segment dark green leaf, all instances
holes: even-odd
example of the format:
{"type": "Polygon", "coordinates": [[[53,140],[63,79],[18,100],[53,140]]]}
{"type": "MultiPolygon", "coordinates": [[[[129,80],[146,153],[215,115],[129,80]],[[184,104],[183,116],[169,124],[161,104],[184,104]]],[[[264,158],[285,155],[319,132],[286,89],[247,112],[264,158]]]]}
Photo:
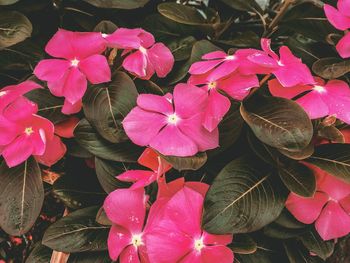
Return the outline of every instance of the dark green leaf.
{"type": "Polygon", "coordinates": [[[326,241],[322,240],[322,239],[317,232],[313,229],[313,230],[309,231],[301,236],[300,238],[305,247],[311,252],[316,254],[318,256],[324,260],[326,260],[333,253],[335,244],[333,240],[326,241]]]}
{"type": "Polygon", "coordinates": [[[116,180],[116,176],[121,174],[121,173],[125,172],[129,164],[114,162],[101,159],[96,157],[95,159],[95,163],[97,178],[99,181],[103,189],[108,193],[112,192],[118,188],[124,188],[130,186],[130,184],[128,183],[122,182],[117,179],[116,180]]]}
{"type": "Polygon", "coordinates": [[[305,148],[299,151],[291,151],[280,149],[278,149],[279,152],[288,157],[295,160],[301,160],[305,159],[309,157],[313,154],[314,150],[314,143],[311,141],[309,145],[305,148]]]}
{"type": "Polygon", "coordinates": [[[318,60],[313,64],[312,68],[313,72],[323,78],[329,79],[333,79],[338,78],[344,75],[349,72],[350,72],[350,62],[349,60],[345,60],[345,61],[339,58],[333,57],[329,57],[327,58],[322,58],[318,60]]]}
{"type": "Polygon", "coordinates": [[[287,209],[284,209],[280,215],[274,222],[286,228],[294,229],[298,229],[305,228],[306,226],[306,225],[297,220],[287,209]]]}
{"type": "Polygon", "coordinates": [[[98,32],[104,33],[106,34],[110,34],[114,32],[118,27],[113,22],[106,20],[104,20],[102,21],[96,25],[93,31],[98,32]]]}
{"type": "Polygon", "coordinates": [[[223,44],[235,47],[259,47],[260,43],[260,39],[258,35],[254,32],[250,31],[247,31],[231,39],[227,40],[219,40],[216,42],[223,44]]]}
{"type": "Polygon", "coordinates": [[[256,242],[248,235],[246,234],[239,234],[235,235],[233,242],[229,245],[228,246],[234,253],[245,254],[249,254],[253,253],[257,250],[257,246],[256,242]]]}
{"type": "Polygon", "coordinates": [[[302,196],[308,197],[312,197],[315,192],[316,188],[316,180],[314,175],[312,171],[306,166],[301,163],[297,162],[291,162],[286,165],[280,165],[278,171],[279,175],[285,185],[290,191],[302,196]]]}
{"type": "Polygon", "coordinates": [[[20,42],[31,36],[32,32],[32,25],[28,18],[22,14],[16,11],[2,11],[0,14],[0,49],[8,47],[20,42]]]}
{"type": "Polygon", "coordinates": [[[289,241],[285,241],[284,243],[284,247],[290,263],[311,263],[311,260],[312,256],[310,256],[309,252],[298,242],[294,241],[296,240],[291,240],[289,241]]]}
{"type": "Polygon", "coordinates": [[[24,163],[13,168],[8,168],[4,161],[2,163],[0,167],[0,225],[3,230],[9,234],[14,236],[18,236],[23,234],[30,230],[40,213],[44,198],[44,190],[42,181],[40,168],[34,158],[31,157],[24,163]]]}
{"type": "Polygon", "coordinates": [[[52,254],[52,250],[49,248],[41,244],[41,241],[40,241],[35,244],[34,248],[30,253],[25,263],[45,263],[50,262],[50,261],[52,254]]]}
{"type": "Polygon", "coordinates": [[[346,181],[350,182],[350,144],[343,144],[336,143],[332,144],[325,144],[317,146],[313,155],[306,160],[306,161],[315,165],[326,171],[331,174],[340,178],[346,181]]]}
{"type": "Polygon", "coordinates": [[[15,3],[19,1],[20,0],[0,0],[0,5],[10,5],[15,3]]]}
{"type": "Polygon", "coordinates": [[[262,13],[262,9],[261,8],[257,3],[256,1],[252,0],[220,0],[220,1],[233,8],[237,10],[244,11],[258,11],[261,13],[262,13]]]}
{"type": "Polygon", "coordinates": [[[112,223],[108,218],[102,206],[98,211],[98,212],[96,216],[96,222],[101,225],[105,225],[110,226],[112,225],[112,223]]]}
{"type": "Polygon", "coordinates": [[[176,38],[173,40],[167,43],[167,45],[172,52],[175,59],[175,61],[181,61],[189,58],[191,54],[192,47],[196,41],[196,39],[192,36],[187,36],[189,37],[180,38],[176,38]]]}
{"type": "Polygon", "coordinates": [[[88,252],[71,254],[68,260],[68,263],[111,263],[111,260],[107,251],[102,251],[104,252],[88,252]]]}
{"type": "Polygon", "coordinates": [[[308,146],[313,136],[313,129],[311,121],[305,111],[295,102],[287,99],[275,97],[255,96],[242,103],[241,110],[242,116],[257,137],[263,142],[273,147],[290,151],[300,151],[308,146]]]}
{"type": "Polygon", "coordinates": [[[344,136],[340,130],[333,126],[327,126],[323,127],[317,131],[317,135],[325,139],[335,143],[344,143],[345,141],[345,140],[344,136]]]}
{"type": "Polygon", "coordinates": [[[99,135],[94,130],[86,119],[82,119],[78,124],[74,131],[75,137],[79,144],[93,154],[99,157],[107,160],[111,160],[121,162],[136,162],[137,158],[140,156],[142,149],[136,146],[129,141],[123,142],[124,143],[113,144],[105,140],[99,135]]]}
{"type": "Polygon", "coordinates": [[[78,210],[62,218],[50,226],[45,232],[42,243],[47,246],[57,251],[71,253],[89,251],[102,251],[107,249],[107,238],[109,230],[109,227],[97,224],[95,220],[96,214],[99,208],[97,207],[90,207],[78,210]]]}
{"type": "Polygon", "coordinates": [[[262,164],[260,164],[258,160],[244,157],[232,161],[220,172],[209,189],[205,199],[204,208],[203,225],[204,229],[210,233],[220,234],[235,233],[245,233],[257,230],[270,223],[278,217],[284,207],[285,195],[284,190],[280,183],[272,178],[271,169],[262,164]]]}
{"type": "Polygon", "coordinates": [[[276,239],[288,239],[296,237],[298,237],[302,234],[306,232],[307,230],[303,228],[293,229],[295,228],[287,228],[278,224],[274,222],[264,227],[263,232],[266,236],[276,239]]]}
{"type": "MultiPolygon", "coordinates": [[[[276,263],[271,256],[271,252],[267,250],[268,251],[266,251],[262,249],[258,249],[255,253],[249,254],[235,254],[235,263],[276,263]]],[[[282,263],[282,261],[277,262],[280,263],[282,263]]]]}
{"type": "Polygon", "coordinates": [[[127,9],[133,9],[142,7],[150,0],[83,0],[86,2],[97,7],[102,8],[108,8],[127,9]]]}
{"type": "Polygon", "coordinates": [[[203,166],[206,163],[207,159],[207,154],[204,152],[202,152],[195,155],[196,156],[187,157],[167,156],[162,156],[166,161],[170,163],[173,167],[174,168],[180,171],[185,170],[197,170],[203,166]]]}
{"type": "Polygon", "coordinates": [[[138,95],[135,84],[127,74],[123,72],[117,72],[113,74],[112,81],[109,83],[90,87],[85,94],[83,101],[83,107],[86,118],[98,133],[105,139],[113,143],[124,142],[127,138],[122,128],[121,122],[124,118],[136,104],[136,99],[138,95]]]}

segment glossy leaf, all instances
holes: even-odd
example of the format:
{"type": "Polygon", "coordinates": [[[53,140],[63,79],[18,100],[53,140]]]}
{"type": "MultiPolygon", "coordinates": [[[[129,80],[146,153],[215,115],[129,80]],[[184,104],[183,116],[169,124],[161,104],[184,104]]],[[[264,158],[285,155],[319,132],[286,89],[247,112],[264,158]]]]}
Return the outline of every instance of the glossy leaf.
{"type": "Polygon", "coordinates": [[[28,232],[35,222],[40,213],[44,198],[44,191],[40,169],[36,161],[31,157],[24,163],[13,168],[8,168],[4,161],[2,163],[0,167],[0,225],[3,230],[9,234],[14,236],[18,236],[28,232]]]}
{"type": "Polygon", "coordinates": [[[69,258],[67,263],[110,263],[111,261],[110,259],[107,251],[102,251],[104,252],[89,252],[77,253],[71,254],[69,258]]]}
{"type": "Polygon", "coordinates": [[[150,0],[83,0],[86,2],[97,7],[102,8],[108,8],[127,9],[133,9],[142,7],[150,0]]]}
{"type": "Polygon", "coordinates": [[[28,257],[25,262],[26,263],[45,263],[50,262],[52,251],[51,249],[41,244],[41,241],[40,241],[36,243],[33,249],[30,253],[28,257]]]}
{"type": "Polygon", "coordinates": [[[257,244],[254,240],[253,238],[246,234],[237,234],[239,235],[235,235],[233,242],[229,245],[228,246],[234,253],[245,254],[250,254],[254,253],[257,249],[257,244]]]}
{"type": "Polygon", "coordinates": [[[323,78],[328,79],[333,79],[338,78],[344,75],[349,72],[350,72],[350,61],[346,60],[345,61],[341,59],[334,57],[330,57],[326,58],[322,58],[316,61],[312,66],[312,68],[313,72],[323,78]]]}
{"type": "Polygon", "coordinates": [[[335,244],[333,240],[326,241],[322,240],[322,239],[317,232],[313,229],[313,230],[309,231],[301,236],[300,239],[303,244],[311,253],[315,253],[318,256],[324,260],[326,260],[333,253],[335,244]]]}
{"type": "Polygon", "coordinates": [[[202,152],[195,155],[196,156],[187,157],[167,156],[162,156],[167,162],[171,164],[173,168],[179,170],[179,171],[186,170],[197,170],[199,169],[206,163],[207,159],[207,154],[204,152],[202,152]]]}

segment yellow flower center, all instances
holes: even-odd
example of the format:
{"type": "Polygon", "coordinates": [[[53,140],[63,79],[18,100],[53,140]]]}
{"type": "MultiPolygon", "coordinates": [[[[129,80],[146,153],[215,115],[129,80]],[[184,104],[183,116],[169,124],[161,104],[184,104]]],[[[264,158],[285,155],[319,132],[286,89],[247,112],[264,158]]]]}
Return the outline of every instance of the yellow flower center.
{"type": "Polygon", "coordinates": [[[217,87],[217,82],[211,82],[208,84],[208,88],[209,90],[214,89],[217,87]]]}
{"type": "Polygon", "coordinates": [[[28,135],[28,136],[32,134],[34,132],[32,127],[28,127],[26,128],[25,128],[24,132],[26,132],[24,133],[28,135]]]}
{"type": "Polygon", "coordinates": [[[324,87],[317,85],[315,85],[313,89],[314,90],[320,93],[322,93],[326,92],[326,89],[324,87]]]}
{"type": "Polygon", "coordinates": [[[7,91],[0,91],[0,97],[4,96],[5,94],[6,96],[7,91]]]}
{"type": "Polygon", "coordinates": [[[132,236],[132,240],[131,242],[134,247],[138,247],[144,244],[142,240],[142,234],[136,234],[132,236]]]}
{"type": "Polygon", "coordinates": [[[194,245],[195,251],[196,249],[199,253],[205,246],[203,242],[203,239],[201,238],[194,241],[194,245]]]}
{"type": "Polygon", "coordinates": [[[170,124],[176,125],[177,123],[180,119],[174,112],[173,114],[169,115],[168,114],[167,122],[170,124]]]}
{"type": "Polygon", "coordinates": [[[145,48],[141,46],[140,48],[139,46],[139,50],[144,54],[148,53],[147,52],[147,48],[146,50],[145,48]]]}
{"type": "Polygon", "coordinates": [[[77,67],[80,61],[79,60],[75,58],[76,59],[71,60],[71,66],[76,67],[77,67]]]}

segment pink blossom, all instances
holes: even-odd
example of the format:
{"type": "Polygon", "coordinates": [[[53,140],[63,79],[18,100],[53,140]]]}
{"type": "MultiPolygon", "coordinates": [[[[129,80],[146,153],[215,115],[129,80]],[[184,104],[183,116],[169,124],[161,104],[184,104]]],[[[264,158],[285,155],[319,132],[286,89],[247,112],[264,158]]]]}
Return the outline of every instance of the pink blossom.
{"type": "Polygon", "coordinates": [[[192,156],[198,152],[218,147],[218,130],[217,128],[210,132],[205,129],[202,125],[203,117],[203,113],[207,104],[207,92],[194,86],[187,84],[179,84],[174,88],[173,97],[170,93],[163,96],[148,94],[139,95],[137,101],[137,105],[126,117],[123,121],[123,126],[126,133],[131,140],[136,144],[142,146],[149,146],[164,155],[185,156],[192,156]]]}
{"type": "Polygon", "coordinates": [[[39,62],[34,70],[34,74],[40,79],[48,82],[48,87],[54,96],[65,97],[65,104],[62,111],[68,113],[73,113],[79,111],[81,107],[81,100],[87,88],[87,78],[92,84],[96,84],[111,81],[111,74],[106,57],[100,54],[106,49],[105,41],[100,33],[90,32],[75,32],[59,29],[47,44],[45,49],[47,53],[56,58],[54,59],[45,59],[39,62]]]}
{"type": "Polygon", "coordinates": [[[38,108],[36,104],[21,96],[31,90],[41,88],[39,85],[31,81],[26,81],[18,85],[10,86],[3,88],[0,92],[0,153],[3,157],[9,167],[13,167],[20,164],[32,155],[36,157],[39,162],[49,166],[58,161],[65,154],[66,150],[65,146],[58,137],[54,135],[54,125],[48,120],[40,116],[36,115],[38,108]]]}
{"type": "Polygon", "coordinates": [[[344,236],[350,233],[350,185],[315,166],[307,164],[314,172],[317,182],[317,190],[313,197],[309,198],[301,197],[291,192],[286,202],[286,207],[297,219],[303,223],[308,224],[314,223],[317,231],[324,241],[344,236]]]}
{"type": "Polygon", "coordinates": [[[281,84],[281,85],[285,87],[289,87],[294,86],[300,84],[310,84],[314,83],[314,80],[309,69],[306,65],[302,63],[301,59],[295,57],[287,46],[282,46],[279,50],[279,56],[270,48],[271,40],[262,38],[261,41],[261,45],[264,52],[257,52],[248,56],[248,60],[252,62],[261,67],[270,68],[271,72],[274,74],[281,84]]]}
{"type": "Polygon", "coordinates": [[[149,229],[145,237],[148,255],[150,262],[155,263],[177,262],[206,263],[217,262],[228,263],[232,263],[234,259],[233,252],[225,246],[232,242],[232,235],[213,235],[206,232],[201,229],[201,222],[204,198],[203,194],[198,192],[192,188],[185,186],[171,197],[167,199],[160,199],[152,206],[146,228],[149,229]]]}
{"type": "Polygon", "coordinates": [[[139,188],[134,190],[128,189],[118,189],[109,194],[104,203],[104,209],[108,217],[113,223],[107,240],[109,254],[112,260],[117,260],[119,256],[120,263],[137,262],[149,262],[147,257],[145,243],[143,228],[146,215],[146,205],[148,197],[146,196],[143,188],[139,188]]]}
{"type": "Polygon", "coordinates": [[[259,81],[256,75],[244,75],[237,72],[232,73],[226,77],[222,78],[216,78],[217,74],[212,74],[212,70],[206,73],[201,75],[191,75],[188,81],[189,84],[197,85],[203,87],[208,93],[208,103],[204,115],[203,126],[209,131],[213,131],[218,125],[228,111],[231,105],[230,101],[226,96],[222,95],[219,91],[223,91],[227,94],[233,98],[238,100],[242,100],[248,95],[251,88],[259,86],[259,81]]]}
{"type": "Polygon", "coordinates": [[[74,136],[74,130],[79,121],[79,118],[75,117],[71,117],[67,119],[56,124],[55,127],[55,133],[59,136],[65,138],[73,138],[74,136]]]}
{"type": "Polygon", "coordinates": [[[315,78],[317,84],[299,85],[287,88],[283,87],[276,79],[268,82],[269,88],[272,95],[291,99],[300,94],[307,92],[307,94],[297,99],[296,102],[303,107],[311,119],[315,119],[327,116],[328,115],[334,115],[339,119],[349,124],[350,124],[350,114],[349,110],[350,106],[350,88],[346,82],[339,80],[331,80],[326,83],[321,78],[315,78]]]}
{"type": "Polygon", "coordinates": [[[160,180],[166,180],[163,178],[161,178],[167,171],[171,169],[171,165],[162,158],[153,150],[147,147],[139,158],[138,163],[150,169],[151,170],[129,170],[116,177],[120,180],[128,182],[135,182],[129,189],[135,189],[149,185],[155,181],[160,180]]]}
{"type": "Polygon", "coordinates": [[[121,55],[127,55],[122,64],[125,69],[136,76],[143,79],[150,79],[155,72],[159,78],[163,78],[170,72],[174,64],[174,58],[170,50],[162,43],[156,43],[153,35],[140,28],[134,29],[120,28],[110,35],[104,36],[109,46],[120,49],[126,49],[121,55]]]}
{"type": "MultiPolygon", "coordinates": [[[[346,30],[350,28],[350,1],[348,0],[338,0],[337,5],[337,9],[332,6],[327,4],[324,5],[324,10],[327,18],[332,25],[336,28],[340,30],[346,30]]],[[[341,57],[345,58],[349,58],[350,56],[350,34],[349,32],[345,34],[345,36],[337,43],[336,48],[341,57]]]]}

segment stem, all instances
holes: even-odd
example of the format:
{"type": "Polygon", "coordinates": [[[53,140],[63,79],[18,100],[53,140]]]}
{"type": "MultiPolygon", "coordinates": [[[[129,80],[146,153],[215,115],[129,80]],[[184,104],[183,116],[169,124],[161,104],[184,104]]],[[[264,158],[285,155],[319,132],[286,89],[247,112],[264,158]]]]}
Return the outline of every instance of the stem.
{"type": "Polygon", "coordinates": [[[291,4],[293,4],[295,0],[285,0],[282,4],[279,10],[274,18],[269,25],[268,28],[267,32],[271,32],[277,25],[278,23],[282,18],[285,14],[291,4]]]}

